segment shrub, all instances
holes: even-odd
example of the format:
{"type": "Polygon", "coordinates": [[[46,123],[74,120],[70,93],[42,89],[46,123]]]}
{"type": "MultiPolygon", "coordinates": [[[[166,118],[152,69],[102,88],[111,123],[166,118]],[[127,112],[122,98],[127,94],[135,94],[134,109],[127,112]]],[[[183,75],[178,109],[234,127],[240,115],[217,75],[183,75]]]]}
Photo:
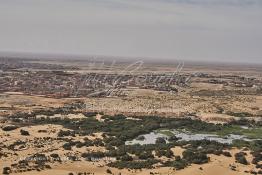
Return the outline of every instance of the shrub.
{"type": "Polygon", "coordinates": [[[236,162],[246,165],[248,165],[248,163],[246,159],[245,154],[244,152],[238,152],[240,153],[236,153],[235,156],[236,162]]]}
{"type": "Polygon", "coordinates": [[[58,137],[62,137],[69,136],[75,137],[75,132],[73,131],[68,130],[64,131],[65,130],[60,130],[58,133],[58,137]]]}
{"type": "Polygon", "coordinates": [[[53,160],[57,161],[61,161],[61,160],[58,154],[54,153],[50,154],[50,158],[51,156],[53,159],[53,160]]]}
{"type": "Polygon", "coordinates": [[[132,161],[133,160],[132,156],[125,154],[127,155],[125,155],[121,157],[121,161],[132,161]]]}
{"type": "Polygon", "coordinates": [[[152,165],[157,163],[160,161],[152,159],[149,159],[145,161],[119,161],[113,162],[108,164],[108,166],[117,168],[122,169],[124,168],[137,169],[147,168],[148,169],[152,168],[152,165]]]}
{"type": "Polygon", "coordinates": [[[198,164],[203,164],[208,162],[209,160],[209,159],[205,153],[201,152],[194,152],[191,150],[186,150],[181,154],[183,154],[183,158],[187,160],[188,162],[198,164]]]}
{"type": "Polygon", "coordinates": [[[65,143],[63,146],[64,149],[67,150],[71,150],[72,148],[71,149],[71,144],[69,143],[65,143]]]}
{"type": "Polygon", "coordinates": [[[166,142],[165,138],[160,137],[156,139],[155,143],[158,144],[166,144],[166,142]]]}
{"type": "Polygon", "coordinates": [[[254,164],[258,164],[258,162],[262,161],[262,153],[258,152],[252,152],[253,158],[252,163],[254,164]]]}
{"type": "Polygon", "coordinates": [[[142,153],[138,156],[140,160],[141,159],[145,159],[144,160],[152,158],[154,158],[154,157],[151,152],[144,152],[142,153]]]}
{"type": "Polygon", "coordinates": [[[3,170],[3,174],[10,174],[11,170],[11,168],[9,167],[4,167],[3,170]]]}
{"type": "Polygon", "coordinates": [[[108,169],[105,171],[109,174],[112,174],[112,171],[109,169],[108,169]]]}
{"type": "Polygon", "coordinates": [[[4,131],[10,131],[14,130],[18,128],[18,126],[12,125],[8,125],[6,126],[5,126],[1,129],[4,131]]]}
{"type": "Polygon", "coordinates": [[[168,139],[169,142],[175,142],[179,140],[179,138],[175,136],[170,136],[168,139]]]}
{"type": "Polygon", "coordinates": [[[164,161],[163,166],[172,167],[173,167],[177,170],[183,169],[188,166],[188,164],[185,160],[179,159],[181,160],[169,161],[165,162],[164,161]]]}
{"type": "Polygon", "coordinates": [[[28,131],[21,129],[20,131],[21,135],[28,136],[30,135],[28,131]]]}
{"type": "Polygon", "coordinates": [[[136,139],[136,140],[140,140],[141,141],[145,140],[145,138],[142,134],[140,137],[139,135],[136,139]]]}
{"type": "Polygon", "coordinates": [[[160,157],[163,156],[167,156],[165,157],[170,158],[174,156],[173,152],[169,149],[165,150],[163,150],[157,149],[156,152],[156,156],[160,157]]]}
{"type": "Polygon", "coordinates": [[[98,159],[105,157],[105,153],[101,152],[91,152],[89,153],[82,153],[82,155],[81,156],[85,158],[98,159]]]}
{"type": "Polygon", "coordinates": [[[227,157],[232,157],[231,153],[226,151],[225,150],[222,154],[227,157]]]}

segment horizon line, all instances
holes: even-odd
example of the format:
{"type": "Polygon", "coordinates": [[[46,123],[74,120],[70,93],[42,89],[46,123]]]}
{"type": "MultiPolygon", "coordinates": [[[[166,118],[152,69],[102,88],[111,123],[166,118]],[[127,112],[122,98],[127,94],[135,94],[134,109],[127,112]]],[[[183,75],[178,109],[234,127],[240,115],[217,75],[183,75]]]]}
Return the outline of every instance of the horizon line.
{"type": "Polygon", "coordinates": [[[257,64],[262,65],[262,61],[257,61],[259,62],[253,61],[249,62],[243,61],[234,61],[216,60],[198,59],[194,60],[185,58],[181,59],[175,58],[153,57],[139,56],[129,56],[113,55],[93,54],[89,54],[67,53],[55,53],[39,52],[17,51],[0,51],[0,58],[3,57],[12,58],[23,59],[46,59],[52,60],[59,59],[66,59],[79,60],[83,61],[89,59],[92,57],[94,57],[90,59],[102,59],[98,61],[107,61],[102,58],[107,59],[117,59],[117,61],[126,61],[127,59],[131,59],[130,61],[140,60],[143,59],[147,61],[160,62],[165,62],[163,63],[172,62],[180,62],[197,63],[201,63],[222,64],[227,64],[242,65],[244,64],[253,65],[257,64]]]}

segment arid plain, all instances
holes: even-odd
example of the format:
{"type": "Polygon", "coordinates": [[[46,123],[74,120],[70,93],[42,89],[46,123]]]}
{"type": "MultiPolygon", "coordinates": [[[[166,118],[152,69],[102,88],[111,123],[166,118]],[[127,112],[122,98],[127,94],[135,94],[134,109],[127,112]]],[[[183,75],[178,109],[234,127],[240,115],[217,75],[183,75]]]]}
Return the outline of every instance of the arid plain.
{"type": "Polygon", "coordinates": [[[223,174],[262,174],[262,156],[261,152],[262,126],[262,65],[191,63],[174,62],[124,61],[114,60],[105,62],[100,59],[78,60],[72,61],[68,60],[50,59],[43,61],[36,59],[0,58],[0,126],[0,167],[4,174],[56,174],[60,175],[87,174],[173,174],[181,175],[192,174],[198,175],[223,174]]]}

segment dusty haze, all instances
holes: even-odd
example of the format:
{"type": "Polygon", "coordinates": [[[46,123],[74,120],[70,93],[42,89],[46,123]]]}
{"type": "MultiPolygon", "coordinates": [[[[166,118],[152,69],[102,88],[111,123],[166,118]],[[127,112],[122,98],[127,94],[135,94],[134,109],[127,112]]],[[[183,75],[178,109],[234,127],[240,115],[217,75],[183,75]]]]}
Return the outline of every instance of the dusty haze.
{"type": "Polygon", "coordinates": [[[5,52],[22,52],[45,53],[74,54],[93,54],[117,56],[146,57],[175,59],[186,60],[197,60],[243,62],[261,62],[262,48],[262,25],[261,21],[262,13],[262,2],[259,0],[120,0],[11,0],[0,0],[0,51],[5,52]]]}

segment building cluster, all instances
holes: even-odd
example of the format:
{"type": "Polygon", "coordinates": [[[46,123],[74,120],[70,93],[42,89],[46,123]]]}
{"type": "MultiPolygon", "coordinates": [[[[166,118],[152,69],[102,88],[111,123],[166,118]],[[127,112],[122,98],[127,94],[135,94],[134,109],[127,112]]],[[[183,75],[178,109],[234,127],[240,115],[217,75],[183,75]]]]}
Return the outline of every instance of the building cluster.
{"type": "Polygon", "coordinates": [[[122,74],[90,73],[71,73],[63,71],[10,71],[6,72],[0,72],[0,92],[21,92],[25,94],[32,95],[39,95],[56,98],[69,97],[94,97],[117,96],[121,96],[125,95],[123,89],[127,87],[134,87],[146,89],[152,89],[160,91],[164,91],[177,92],[175,85],[181,85],[186,83],[186,78],[182,76],[174,76],[162,74],[163,75],[134,75],[122,74]]]}
{"type": "Polygon", "coordinates": [[[55,64],[39,63],[35,62],[35,60],[25,59],[6,58],[1,58],[0,56],[0,70],[3,71],[13,71],[21,69],[27,69],[44,70],[66,70],[64,69],[75,70],[79,68],[72,66],[64,66],[59,64],[55,64]]]}
{"type": "Polygon", "coordinates": [[[217,76],[208,74],[200,73],[196,73],[198,74],[194,74],[193,77],[197,77],[202,79],[198,80],[205,83],[218,84],[222,84],[225,86],[236,87],[236,88],[240,87],[244,88],[245,87],[262,87],[262,81],[253,77],[246,77],[238,75],[221,75],[217,76]]]}

